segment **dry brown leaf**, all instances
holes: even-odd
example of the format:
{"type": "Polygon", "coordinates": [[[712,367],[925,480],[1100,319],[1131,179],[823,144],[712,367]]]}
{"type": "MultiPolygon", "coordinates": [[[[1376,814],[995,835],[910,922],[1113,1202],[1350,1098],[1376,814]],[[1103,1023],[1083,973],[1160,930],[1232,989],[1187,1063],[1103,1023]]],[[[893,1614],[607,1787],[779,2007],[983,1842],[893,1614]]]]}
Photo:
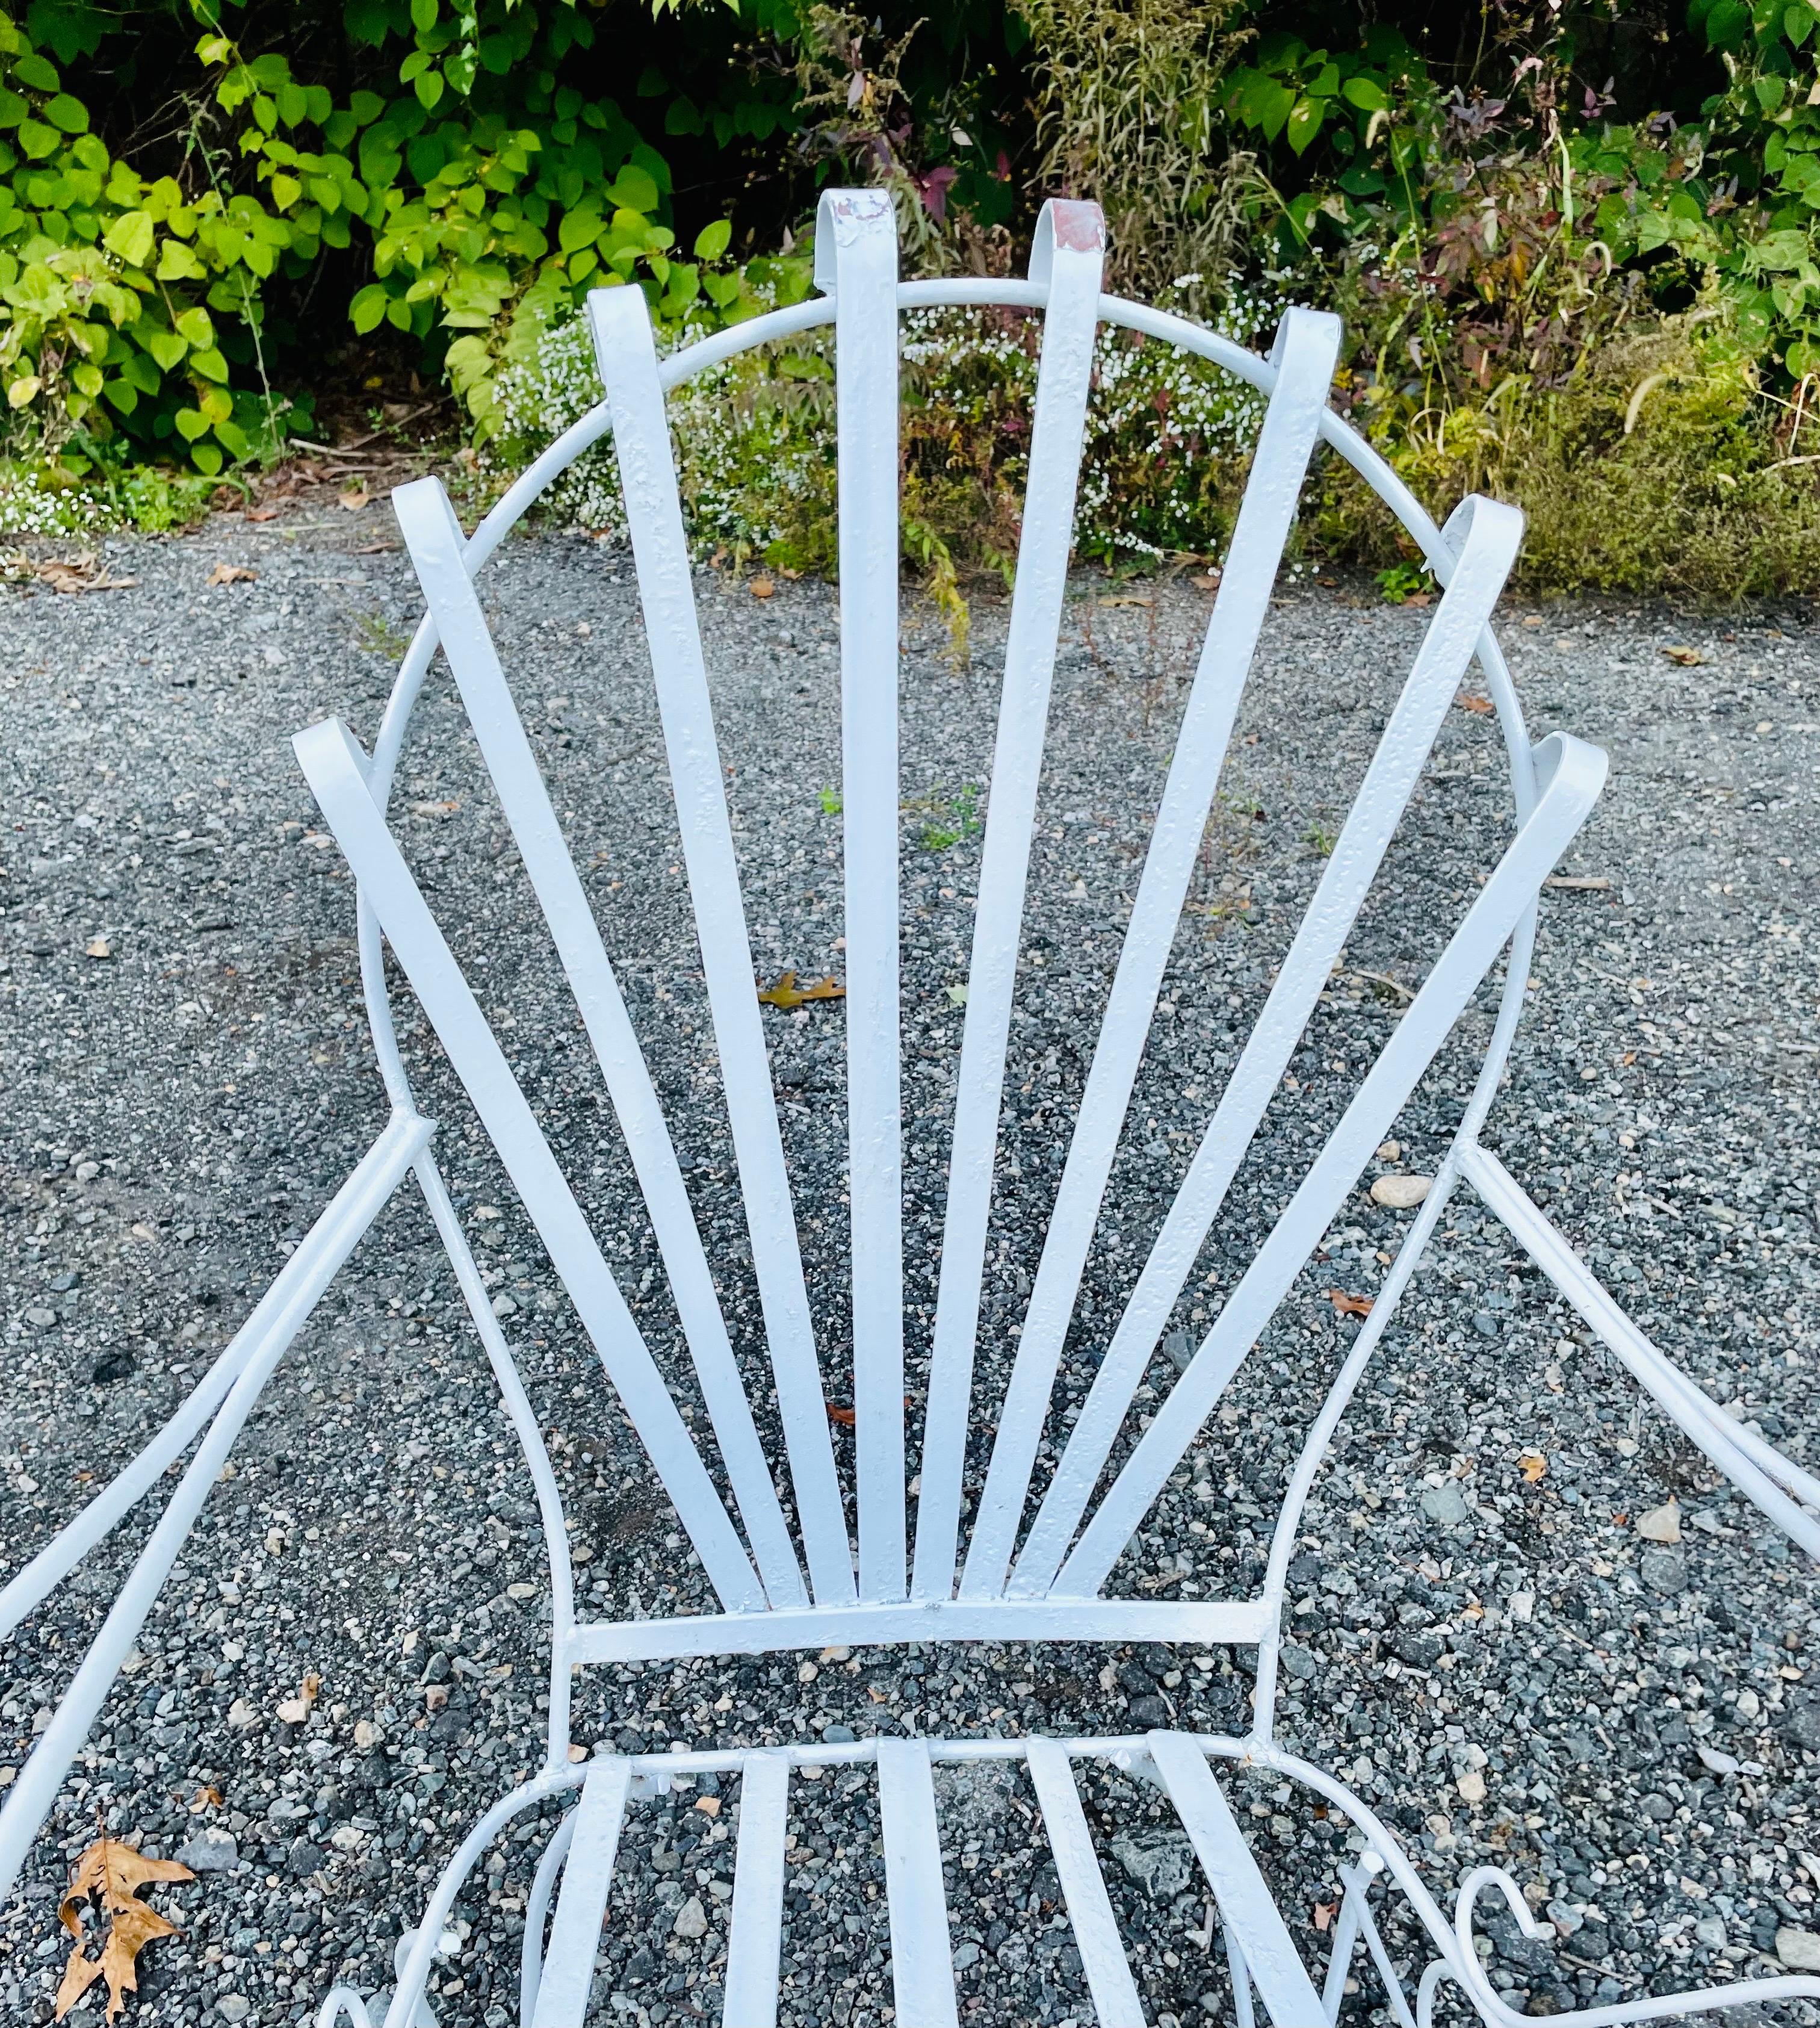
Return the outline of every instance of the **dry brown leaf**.
{"type": "Polygon", "coordinates": [[[1521,1453],[1518,1461],[1518,1468],[1522,1477],[1526,1483],[1534,1485],[1547,1475],[1548,1465],[1545,1456],[1539,1452],[1530,1450],[1521,1453]]]}
{"type": "Polygon", "coordinates": [[[1470,713],[1482,715],[1493,712],[1495,709],[1493,701],[1488,698],[1462,690],[1456,694],[1455,702],[1458,707],[1470,713]]]}
{"type": "Polygon", "coordinates": [[[69,559],[46,559],[32,563],[32,573],[59,594],[74,594],[132,587],[139,583],[136,579],[110,577],[93,552],[83,552],[69,559]]]}
{"type": "Polygon", "coordinates": [[[1364,1318],[1371,1316],[1374,1305],[1374,1299],[1335,1289],[1330,1289],[1326,1293],[1338,1316],[1364,1318]]]}
{"type": "Polygon", "coordinates": [[[106,959],[111,956],[111,947],[105,938],[98,935],[85,945],[85,954],[93,959],[106,959]]]}
{"type": "Polygon", "coordinates": [[[213,567],[205,582],[209,587],[228,586],[238,583],[257,582],[258,572],[246,567],[221,561],[213,567]]]}
{"type": "MultiPolygon", "coordinates": [[[[826,1410],[829,1420],[844,1427],[854,1427],[856,1424],[856,1411],[855,1408],[842,1404],[827,1404],[826,1410]]],[[[912,1406],[912,1397],[907,1395],[904,1398],[904,1405],[907,1409],[912,1406]]]]}
{"type": "Polygon", "coordinates": [[[1680,666],[1692,667],[1702,665],[1707,659],[1698,649],[1689,646],[1670,646],[1663,647],[1659,651],[1664,658],[1680,666]]]}
{"type": "Polygon", "coordinates": [[[749,588],[753,596],[761,600],[768,599],[775,594],[775,587],[772,580],[768,575],[759,575],[751,580],[749,588]]]}
{"type": "Polygon", "coordinates": [[[1549,875],[1542,883],[1545,888],[1564,891],[1600,892],[1609,891],[1613,883],[1609,878],[1602,876],[1549,875]]]}
{"type": "Polygon", "coordinates": [[[263,505],[246,509],[244,518],[252,523],[267,523],[278,517],[279,510],[276,506],[263,505]]]}
{"type": "Polygon", "coordinates": [[[342,492],[338,497],[338,504],[342,509],[350,512],[358,512],[365,508],[368,503],[370,496],[364,486],[350,490],[342,492]]]}
{"type": "Polygon", "coordinates": [[[1152,609],[1155,604],[1153,598],[1146,594],[1118,594],[1101,598],[1094,602],[1102,608],[1128,608],[1152,609]]]}
{"type": "Polygon", "coordinates": [[[806,987],[797,985],[797,973],[792,970],[783,972],[773,986],[760,989],[756,996],[760,1003],[788,1011],[794,1009],[808,1001],[828,1000],[845,997],[845,988],[829,975],[806,987]]]}
{"type": "Polygon", "coordinates": [[[194,1799],[189,1806],[191,1814],[198,1814],[210,1808],[220,1808],[224,1805],[224,1797],[219,1789],[212,1785],[204,1785],[199,1787],[194,1799]]]}
{"type": "Polygon", "coordinates": [[[1318,1932],[1324,1933],[1329,1930],[1337,1911],[1338,1903],[1322,1903],[1315,1904],[1313,1911],[1314,1926],[1318,1932]]]}
{"type": "Polygon", "coordinates": [[[103,1836],[82,1854],[59,1908],[59,1920],[75,1940],[55,2000],[55,2019],[61,2020],[98,1979],[105,1978],[109,1986],[108,2019],[116,2021],[125,2008],[127,1993],[136,1991],[136,1956],[150,1941],[177,1933],[177,1926],[136,1897],[140,1888],[155,1882],[188,1882],[196,1876],[176,1861],[150,1860],[131,1846],[103,1836]],[[92,1897],[100,1901],[109,1926],[98,1959],[87,1957],[81,1905],[92,1897]]]}

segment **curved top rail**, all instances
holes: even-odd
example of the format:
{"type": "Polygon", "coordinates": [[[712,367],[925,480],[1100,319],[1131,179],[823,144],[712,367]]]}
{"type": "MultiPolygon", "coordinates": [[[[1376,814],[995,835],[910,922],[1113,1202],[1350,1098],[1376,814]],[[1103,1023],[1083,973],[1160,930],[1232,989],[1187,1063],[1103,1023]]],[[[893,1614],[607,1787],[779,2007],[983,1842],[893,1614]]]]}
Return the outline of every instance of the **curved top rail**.
{"type": "MultiPolygon", "coordinates": [[[[468,539],[462,559],[470,576],[476,575],[553,481],[612,431],[611,405],[604,399],[546,447],[483,518],[468,539]]],[[[1428,568],[1445,588],[1458,561],[1441,528],[1386,461],[1351,424],[1328,407],[1319,418],[1319,436],[1369,485],[1421,549],[1428,568]]],[[[835,323],[835,297],[827,293],[727,328],[669,354],[659,363],[659,383],[665,394],[746,351],[835,323]]],[[[1268,360],[1192,320],[1104,293],[1098,298],[1098,320],[1181,347],[1270,395],[1276,387],[1278,368],[1268,360]]],[[[405,732],[439,641],[434,620],[427,612],[399,665],[372,754],[371,788],[382,809],[387,805],[405,732]]],[[[1507,748],[1517,823],[1531,814],[1537,793],[1529,735],[1506,659],[1489,623],[1476,646],[1507,748]]],[[[357,927],[363,988],[381,1073],[394,1105],[414,1106],[391,1016],[377,923],[363,899],[357,927]]],[[[1048,309],[1050,290],[1046,282],[989,277],[899,283],[897,310],[938,308],[1048,309]]],[[[1475,1119],[1488,1108],[1513,1038],[1527,967],[1528,923],[1519,931],[1521,962],[1512,963],[1496,1030],[1470,1104],[1475,1119]]]]}

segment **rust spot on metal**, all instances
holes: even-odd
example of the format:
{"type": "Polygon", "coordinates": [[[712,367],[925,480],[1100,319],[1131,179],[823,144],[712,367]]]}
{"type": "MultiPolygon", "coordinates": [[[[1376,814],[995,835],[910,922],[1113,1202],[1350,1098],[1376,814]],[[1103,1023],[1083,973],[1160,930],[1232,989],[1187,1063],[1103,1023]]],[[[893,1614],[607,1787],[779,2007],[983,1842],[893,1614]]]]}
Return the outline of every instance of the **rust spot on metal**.
{"type": "Polygon", "coordinates": [[[1057,246],[1080,253],[1095,253],[1103,250],[1104,241],[1104,220],[1100,205],[1085,201],[1061,201],[1054,205],[1052,216],[1055,240],[1057,246]]]}

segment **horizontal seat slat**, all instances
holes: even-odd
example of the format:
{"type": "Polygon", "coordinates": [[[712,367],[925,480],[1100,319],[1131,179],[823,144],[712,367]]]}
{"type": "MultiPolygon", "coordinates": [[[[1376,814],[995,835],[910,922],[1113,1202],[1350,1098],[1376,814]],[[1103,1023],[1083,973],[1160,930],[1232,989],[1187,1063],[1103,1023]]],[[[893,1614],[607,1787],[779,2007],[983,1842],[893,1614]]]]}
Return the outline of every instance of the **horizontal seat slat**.
{"type": "Polygon", "coordinates": [[[1322,2004],[1200,1745],[1185,1735],[1158,1731],[1150,1736],[1151,1757],[1191,1840],[1226,1924],[1235,1933],[1274,2028],[1326,2028],[1322,2004]]]}
{"type": "Polygon", "coordinates": [[[1143,2028],[1145,2020],[1079,1797],[1067,1749],[1056,1740],[1031,1739],[1027,1757],[1100,2028],[1143,2028]]]}
{"type": "Polygon", "coordinates": [[[928,1745],[922,1740],[891,1740],[879,1742],[878,1766],[896,2013],[900,2028],[959,2028],[950,1937],[928,1745]]]}
{"type": "Polygon", "coordinates": [[[739,1799],[739,1824],[723,2015],[728,2028],[772,2028],[776,2017],[780,1960],[790,1763],[782,1754],[753,1753],[742,1763],[739,1799]]]}
{"type": "Polygon", "coordinates": [[[539,1985],[533,2028],[583,2028],[592,1988],[596,1958],[633,1768],[631,1760],[618,1756],[598,1760],[590,1767],[584,1782],[539,1985]]]}

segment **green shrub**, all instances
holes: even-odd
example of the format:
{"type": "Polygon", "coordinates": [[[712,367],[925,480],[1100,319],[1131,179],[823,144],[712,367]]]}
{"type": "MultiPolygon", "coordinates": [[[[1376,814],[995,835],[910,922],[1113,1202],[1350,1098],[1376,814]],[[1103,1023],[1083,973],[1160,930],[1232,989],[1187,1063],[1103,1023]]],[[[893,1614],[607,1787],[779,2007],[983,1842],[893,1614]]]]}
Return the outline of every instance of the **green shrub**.
{"type": "MultiPolygon", "coordinates": [[[[683,254],[668,218],[671,172],[611,99],[586,100],[557,76],[597,31],[588,17],[569,6],[347,0],[342,20],[355,73],[390,90],[308,82],[281,51],[250,52],[221,28],[213,0],[197,0],[205,31],[195,44],[183,142],[167,172],[147,177],[109,149],[57,64],[21,21],[0,11],[0,378],[11,423],[6,442],[71,503],[68,483],[91,478],[102,446],[119,437],[141,456],[177,457],[209,476],[231,462],[272,456],[306,412],[274,394],[269,333],[273,291],[298,292],[320,273],[365,264],[372,277],[341,299],[356,334],[388,328],[416,342],[430,370],[446,372],[483,440],[494,425],[494,375],[602,280],[641,283],[666,324],[738,315],[750,305],[738,274],[727,266],[731,227],[711,222],[683,254]]],[[[81,2],[58,20],[75,47],[101,37],[108,18],[81,2]]]]}
{"type": "MultiPolygon", "coordinates": [[[[1038,325],[1027,313],[971,310],[915,311],[906,316],[902,358],[902,526],[906,559],[943,584],[982,574],[1009,577],[1018,538],[1036,374],[1038,325]]],[[[1076,550],[1117,564],[1210,552],[1223,539],[1263,410],[1250,386],[1170,347],[1104,328],[1099,339],[1076,524],[1076,550]]],[[[743,353],[678,388],[668,402],[686,518],[697,550],[791,568],[831,569],[835,557],[834,424],[832,367],[819,332],[743,353]]],[[[501,427],[488,454],[502,477],[516,472],[601,399],[586,327],[577,319],[552,327],[528,357],[503,369],[498,387],[501,427]]],[[[545,496],[554,518],[617,541],[624,526],[610,440],[580,457],[545,496]]],[[[1224,320],[1226,334],[1248,345],[1267,335],[1277,306],[1263,298],[1236,300],[1224,320]]],[[[797,299],[807,288],[806,263],[756,270],[751,287],[779,302],[797,299]]]]}

